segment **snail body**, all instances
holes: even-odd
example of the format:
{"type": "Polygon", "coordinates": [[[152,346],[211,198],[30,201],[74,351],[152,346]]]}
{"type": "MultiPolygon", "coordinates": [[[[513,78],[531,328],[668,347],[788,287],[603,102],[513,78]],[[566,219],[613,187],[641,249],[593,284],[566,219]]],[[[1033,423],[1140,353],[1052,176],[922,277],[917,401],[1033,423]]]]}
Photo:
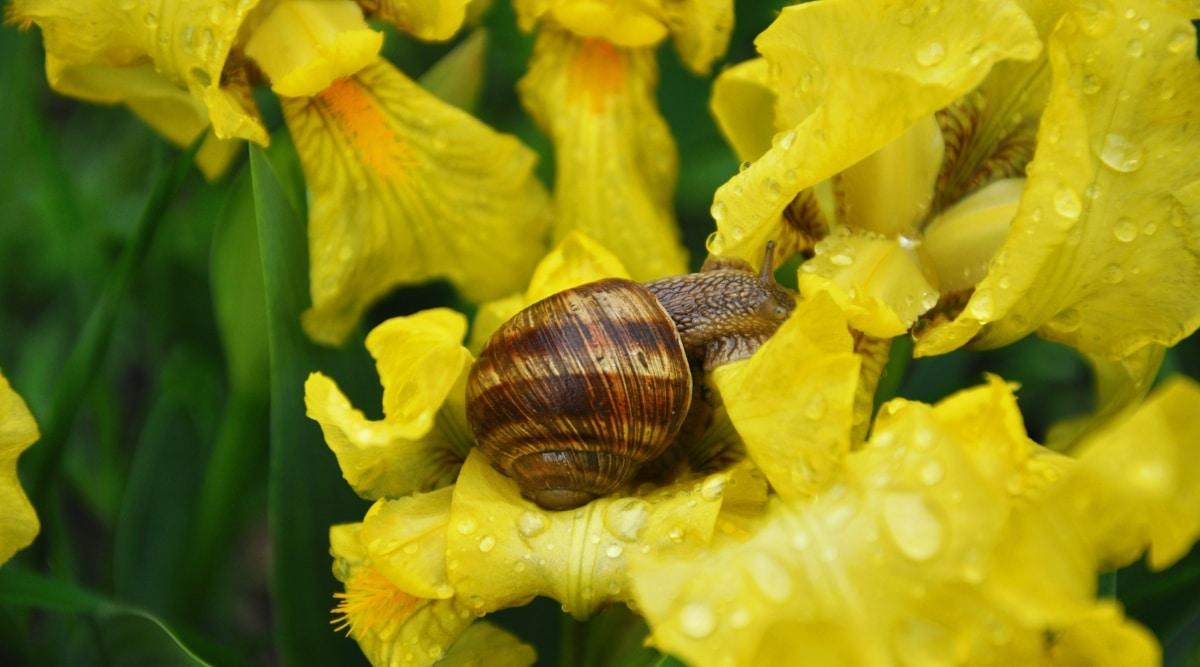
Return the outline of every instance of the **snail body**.
{"type": "Polygon", "coordinates": [[[516,481],[523,494],[547,510],[571,509],[615,490],[632,478],[642,464],[660,456],[676,439],[693,403],[693,369],[707,369],[748,356],[771,335],[794,307],[793,297],[770,277],[771,249],[769,245],[762,274],[755,274],[746,262],[710,260],[701,272],[641,284],[625,279],[604,279],[559,292],[527,307],[497,329],[470,370],[467,389],[467,417],[478,444],[495,468],[516,481]]]}

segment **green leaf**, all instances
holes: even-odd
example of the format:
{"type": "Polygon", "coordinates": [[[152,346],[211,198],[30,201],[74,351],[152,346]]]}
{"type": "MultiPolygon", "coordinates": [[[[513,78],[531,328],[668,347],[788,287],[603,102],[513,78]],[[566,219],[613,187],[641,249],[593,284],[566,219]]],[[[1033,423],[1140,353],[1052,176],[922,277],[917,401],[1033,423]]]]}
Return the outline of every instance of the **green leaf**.
{"type": "Polygon", "coordinates": [[[276,643],[282,664],[347,664],[361,655],[354,644],[331,630],[330,614],[336,582],[330,573],[328,526],[360,515],[364,507],[342,480],[335,459],[325,445],[319,427],[304,416],[303,383],[309,373],[332,365],[331,358],[305,337],[300,327],[300,315],[308,303],[306,237],[303,220],[292,206],[268,157],[260,148],[250,146],[250,162],[267,306],[267,323],[270,357],[270,434],[269,513],[273,547],[272,587],[276,643]]]}
{"type": "Polygon", "coordinates": [[[156,397],[138,439],[116,527],[114,542],[114,589],[119,598],[162,613],[185,611],[193,601],[180,594],[178,583],[184,564],[195,557],[188,543],[188,530],[196,505],[207,448],[215,429],[220,384],[208,359],[179,346],[156,379],[156,397]]]}
{"type": "Polygon", "coordinates": [[[68,582],[51,578],[32,572],[9,567],[0,571],[0,602],[17,607],[28,607],[66,613],[88,614],[94,617],[99,627],[97,634],[106,663],[112,665],[206,665],[210,664],[189,647],[175,630],[157,616],[140,609],[115,602],[95,593],[78,588],[68,582]]]}
{"type": "Polygon", "coordinates": [[[46,507],[52,484],[57,478],[64,451],[75,417],[108,348],[114,324],[122,302],[135,274],[145,258],[170,202],[192,169],[192,160],[205,135],[201,134],[157,180],[143,211],[131,240],[124,249],[113,272],[109,275],[100,298],[90,314],[58,378],[57,392],[49,413],[41,422],[42,436],[34,456],[31,492],[36,506],[46,507]]]}
{"type": "Polygon", "coordinates": [[[486,29],[478,28],[452,50],[430,67],[419,79],[420,85],[447,103],[464,110],[471,111],[476,107],[483,86],[485,73],[485,58],[488,39],[486,29]]]}

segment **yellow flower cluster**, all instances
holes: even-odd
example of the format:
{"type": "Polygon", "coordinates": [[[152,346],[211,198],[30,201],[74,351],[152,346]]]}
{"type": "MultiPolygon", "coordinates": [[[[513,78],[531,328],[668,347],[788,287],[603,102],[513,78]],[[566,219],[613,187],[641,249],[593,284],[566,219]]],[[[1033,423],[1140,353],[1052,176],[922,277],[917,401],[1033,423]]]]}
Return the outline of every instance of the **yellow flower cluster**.
{"type": "Polygon", "coordinates": [[[344,341],[365,308],[396,285],[445,277],[471,299],[490,298],[516,290],[544,249],[543,234],[550,224],[550,205],[543,187],[532,172],[537,156],[513,137],[500,134],[421,88],[379,55],[384,35],[367,25],[363,9],[418,39],[447,40],[459,30],[467,14],[467,0],[441,0],[415,3],[390,0],[119,0],[13,0],[8,9],[9,19],[25,26],[39,24],[45,41],[47,78],[54,91],[93,102],[125,105],[163,136],[182,146],[210,128],[197,163],[211,179],[224,172],[245,139],[265,146],[269,140],[251,92],[253,82],[265,78],[281,99],[284,117],[299,155],[309,193],[309,239],[311,307],[303,322],[311,338],[330,345],[344,341]]]}
{"type": "MultiPolygon", "coordinates": [[[[386,321],[367,340],[384,385],[383,420],[371,421],[352,408],[330,379],[315,373],[305,386],[309,415],[319,422],[348,482],[374,504],[360,523],[332,527],[334,574],[346,584],[343,620],[375,665],[431,664],[478,616],[548,595],[581,619],[608,603],[625,603],[646,615],[655,645],[698,665],[750,664],[804,654],[819,664],[891,664],[900,658],[1007,663],[1091,661],[1108,664],[1153,664],[1158,648],[1147,631],[1123,618],[1112,601],[1096,600],[1096,573],[1129,563],[1149,547],[1152,567],[1165,567],[1185,553],[1200,533],[1200,429],[1187,416],[1200,402],[1200,387],[1190,382],[1171,383],[1134,415],[1089,438],[1073,457],[1055,454],[1028,439],[1010,386],[995,378],[932,406],[900,400],[885,404],[865,442],[852,436],[860,361],[847,320],[833,299],[821,294],[798,305],[795,314],[753,358],[716,369],[713,380],[744,449],[718,424],[699,441],[680,446],[719,452],[662,485],[640,485],[569,511],[551,513],[529,502],[473,448],[463,409],[470,352],[463,344],[467,320],[448,310],[435,310],[386,321]]],[[[502,318],[546,294],[624,271],[615,257],[582,235],[571,235],[541,263],[527,292],[486,306],[475,323],[483,339],[502,318]]]]}

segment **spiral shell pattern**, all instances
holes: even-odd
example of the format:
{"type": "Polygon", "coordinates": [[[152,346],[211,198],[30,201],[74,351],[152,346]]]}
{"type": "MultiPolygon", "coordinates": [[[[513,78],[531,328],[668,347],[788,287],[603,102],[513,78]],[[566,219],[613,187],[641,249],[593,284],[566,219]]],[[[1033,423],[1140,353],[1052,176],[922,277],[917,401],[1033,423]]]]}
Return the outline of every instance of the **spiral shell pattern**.
{"type": "Polygon", "coordinates": [[[467,391],[468,419],[478,444],[497,469],[516,480],[524,495],[547,509],[568,509],[610,492],[629,480],[641,463],[659,456],[674,440],[690,407],[692,381],[683,345],[670,317],[647,287],[625,279],[606,279],[556,293],[518,313],[495,332],[471,369],[467,391]]]}

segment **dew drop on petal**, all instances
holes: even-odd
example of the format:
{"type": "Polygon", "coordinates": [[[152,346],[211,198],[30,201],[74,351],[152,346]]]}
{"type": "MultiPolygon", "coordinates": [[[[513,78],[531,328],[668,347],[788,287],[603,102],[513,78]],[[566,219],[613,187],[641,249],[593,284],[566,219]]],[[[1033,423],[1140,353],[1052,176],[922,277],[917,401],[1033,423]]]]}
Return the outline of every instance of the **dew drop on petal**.
{"type": "Polygon", "coordinates": [[[613,503],[607,510],[604,518],[605,524],[609,531],[621,539],[630,542],[637,541],[645,528],[650,514],[650,506],[646,501],[636,498],[626,498],[613,503]]]}
{"type": "Polygon", "coordinates": [[[669,532],[668,536],[671,541],[677,543],[681,543],[684,537],[684,533],[682,529],[678,527],[675,527],[669,532]]]}
{"type": "Polygon", "coordinates": [[[525,511],[518,517],[517,522],[518,530],[523,537],[530,538],[534,537],[545,531],[547,527],[547,521],[544,515],[539,512],[531,511],[525,511]]]}
{"type": "Polygon", "coordinates": [[[621,545],[613,544],[608,546],[605,550],[605,555],[610,558],[614,559],[619,557],[624,553],[624,549],[621,545]]]}
{"type": "Polygon", "coordinates": [[[1143,151],[1140,146],[1134,143],[1124,136],[1116,133],[1108,133],[1105,137],[1104,143],[1101,150],[1100,157],[1104,164],[1116,171],[1126,173],[1135,171],[1142,166],[1143,158],[1143,151]]]}
{"type": "Polygon", "coordinates": [[[1129,217],[1121,217],[1116,223],[1113,228],[1113,234],[1116,239],[1124,243],[1132,242],[1137,237],[1138,231],[1138,227],[1129,217]]]}
{"type": "Polygon", "coordinates": [[[743,629],[747,627],[751,624],[752,618],[750,611],[743,607],[736,607],[729,616],[729,625],[735,629],[743,629]]]}
{"type": "Polygon", "coordinates": [[[944,471],[940,463],[935,460],[930,460],[919,470],[919,476],[922,483],[928,486],[932,486],[937,484],[943,479],[944,471]]]}
{"type": "Polygon", "coordinates": [[[479,540],[478,547],[481,553],[488,553],[495,547],[496,541],[494,537],[490,535],[485,535],[479,540]]]}
{"type": "Polygon", "coordinates": [[[702,484],[700,490],[701,497],[708,501],[714,501],[719,499],[723,496],[728,479],[723,475],[714,475],[705,480],[702,484]]]}
{"type": "Polygon", "coordinates": [[[928,506],[923,496],[919,494],[903,492],[889,493],[884,500],[883,515],[886,527],[898,549],[905,555],[915,561],[925,561],[936,555],[942,546],[944,528],[941,521],[928,506]]]}
{"type": "Polygon", "coordinates": [[[1136,58],[1141,56],[1144,52],[1144,43],[1139,39],[1131,39],[1126,46],[1126,51],[1129,56],[1136,58]]]}
{"type": "Polygon", "coordinates": [[[1088,74],[1083,76],[1081,84],[1081,88],[1083,93],[1090,95],[1097,93],[1101,88],[1101,81],[1095,74],[1088,74]]]}
{"type": "Polygon", "coordinates": [[[1078,218],[1082,211],[1082,203],[1078,195],[1075,190],[1069,187],[1062,187],[1056,193],[1054,199],[1055,210],[1063,217],[1072,221],[1078,218]]]}
{"type": "Polygon", "coordinates": [[[1102,278],[1106,283],[1114,285],[1122,282],[1124,275],[1123,269],[1118,264],[1109,264],[1104,269],[1102,273],[1102,278]]]}
{"type": "Polygon", "coordinates": [[[1053,327],[1065,332],[1077,330],[1082,325],[1082,315],[1078,309],[1072,307],[1064,310],[1054,317],[1050,323],[1053,327]]]}
{"type": "Polygon", "coordinates": [[[940,42],[934,41],[917,50],[916,55],[916,59],[919,64],[926,67],[935,65],[941,62],[945,57],[945,48],[940,42]]]}
{"type": "Polygon", "coordinates": [[[1179,31],[1171,35],[1167,44],[1167,48],[1170,53],[1176,54],[1180,54],[1188,51],[1191,43],[1191,35],[1187,32],[1183,31],[1179,31]]]}
{"type": "Polygon", "coordinates": [[[853,258],[845,253],[838,253],[831,256],[830,261],[837,266],[849,266],[853,264],[853,258]]]}
{"type": "Polygon", "coordinates": [[[795,141],[796,137],[796,133],[794,130],[790,130],[778,136],[778,145],[783,150],[787,150],[791,148],[795,141]]]}
{"type": "Polygon", "coordinates": [[[709,636],[716,628],[716,616],[710,607],[703,603],[693,602],[686,605],[681,609],[679,619],[681,630],[690,637],[700,639],[709,636]]]}
{"type": "Polygon", "coordinates": [[[980,320],[989,320],[993,315],[995,311],[994,300],[989,290],[983,289],[979,289],[972,296],[970,302],[970,313],[973,318],[980,320]]]}
{"type": "Polygon", "coordinates": [[[470,517],[465,517],[456,524],[456,529],[460,534],[465,535],[471,534],[478,527],[474,519],[470,517]]]}
{"type": "Polygon", "coordinates": [[[720,222],[726,217],[726,207],[724,203],[720,201],[715,201],[710,208],[710,213],[715,222],[720,222]]]}
{"type": "Polygon", "coordinates": [[[793,582],[787,570],[775,559],[763,553],[758,553],[751,558],[747,569],[755,585],[766,598],[777,603],[784,603],[791,597],[793,590],[793,582]]]}

